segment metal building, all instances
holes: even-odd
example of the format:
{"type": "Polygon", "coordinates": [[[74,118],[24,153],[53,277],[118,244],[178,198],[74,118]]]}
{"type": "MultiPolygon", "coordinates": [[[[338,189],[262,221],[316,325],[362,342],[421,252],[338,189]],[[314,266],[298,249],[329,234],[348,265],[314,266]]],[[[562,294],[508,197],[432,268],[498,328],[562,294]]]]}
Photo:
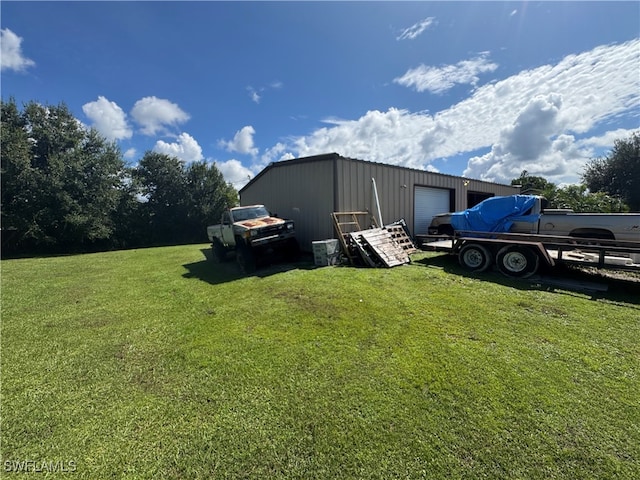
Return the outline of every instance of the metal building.
{"type": "Polygon", "coordinates": [[[406,223],[411,235],[427,233],[427,227],[435,214],[466,209],[491,196],[518,194],[519,187],[504,185],[425,171],[343,157],[335,153],[276,162],[269,165],[239,191],[241,205],[264,204],[272,213],[295,221],[297,234],[302,249],[310,251],[312,241],[336,238],[331,217],[332,212],[367,211],[378,218],[372,178],[375,182],[383,224],[387,224],[403,219],[406,223]]]}

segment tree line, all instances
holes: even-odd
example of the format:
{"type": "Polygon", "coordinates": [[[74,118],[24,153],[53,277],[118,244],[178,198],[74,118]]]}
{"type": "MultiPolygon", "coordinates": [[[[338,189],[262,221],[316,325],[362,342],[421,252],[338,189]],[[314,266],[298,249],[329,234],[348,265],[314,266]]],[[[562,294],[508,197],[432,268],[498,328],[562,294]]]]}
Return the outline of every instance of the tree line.
{"type": "Polygon", "coordinates": [[[206,242],[205,226],[218,221],[225,207],[237,204],[238,192],[224,178],[214,164],[199,162],[188,164],[172,156],[147,151],[136,166],[127,165],[116,143],[108,141],[94,129],[87,129],[71,114],[66,105],[47,106],[31,101],[21,111],[13,99],[1,102],[1,203],[2,255],[81,252],[174,244],[206,242]]]}
{"type": "MultiPolygon", "coordinates": [[[[116,143],[108,141],[95,130],[86,128],[73,116],[65,105],[47,106],[31,101],[20,110],[13,99],[1,102],[1,210],[2,255],[81,252],[174,244],[206,242],[205,225],[218,222],[225,207],[237,204],[238,192],[226,182],[214,164],[199,162],[187,164],[173,156],[147,151],[137,165],[127,165],[116,143]]],[[[634,133],[629,139],[617,140],[609,155],[589,161],[583,173],[581,184],[559,187],[543,178],[524,172],[510,183],[521,185],[523,193],[543,194],[554,208],[570,208],[578,212],[611,212],[640,211],[640,133],[634,133]]]]}
{"type": "Polygon", "coordinates": [[[577,185],[571,185],[559,187],[542,177],[529,175],[527,171],[523,171],[519,177],[511,181],[511,185],[521,185],[522,193],[532,193],[544,196],[549,202],[549,208],[567,208],[572,209],[576,212],[591,212],[612,213],[633,211],[640,212],[640,132],[635,132],[627,139],[619,139],[615,141],[612,149],[607,155],[590,160],[586,165],[581,177],[581,183],[577,185]]]}

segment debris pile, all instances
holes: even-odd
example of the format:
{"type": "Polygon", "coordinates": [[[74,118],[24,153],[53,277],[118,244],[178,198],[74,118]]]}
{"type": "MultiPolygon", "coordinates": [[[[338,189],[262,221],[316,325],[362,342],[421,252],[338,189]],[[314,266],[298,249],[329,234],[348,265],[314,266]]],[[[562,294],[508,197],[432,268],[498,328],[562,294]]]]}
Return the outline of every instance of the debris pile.
{"type": "Polygon", "coordinates": [[[410,263],[410,254],[417,251],[406,230],[406,225],[403,220],[383,227],[376,226],[375,219],[371,218],[371,228],[361,229],[362,216],[366,216],[369,212],[332,212],[334,225],[344,253],[351,265],[362,265],[372,267],[390,267],[410,263]]]}

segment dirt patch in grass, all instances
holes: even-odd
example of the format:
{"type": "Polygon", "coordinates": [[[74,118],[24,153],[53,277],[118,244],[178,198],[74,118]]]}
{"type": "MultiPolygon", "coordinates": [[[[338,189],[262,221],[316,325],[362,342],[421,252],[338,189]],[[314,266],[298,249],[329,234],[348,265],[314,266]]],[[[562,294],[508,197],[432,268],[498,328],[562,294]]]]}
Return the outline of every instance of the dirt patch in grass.
{"type": "Polygon", "coordinates": [[[290,309],[298,309],[304,312],[315,315],[320,314],[326,318],[332,318],[337,315],[338,310],[332,302],[330,297],[325,296],[319,297],[312,293],[301,290],[294,290],[290,291],[281,291],[275,294],[274,297],[287,303],[290,309]]]}

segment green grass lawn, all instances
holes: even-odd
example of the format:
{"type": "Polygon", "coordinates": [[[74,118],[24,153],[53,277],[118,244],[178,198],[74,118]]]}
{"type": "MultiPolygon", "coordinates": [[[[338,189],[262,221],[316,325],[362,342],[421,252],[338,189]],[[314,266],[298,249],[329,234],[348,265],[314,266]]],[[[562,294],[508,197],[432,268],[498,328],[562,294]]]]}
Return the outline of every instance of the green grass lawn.
{"type": "Polygon", "coordinates": [[[234,264],[215,265],[204,258],[205,244],[60,257],[2,261],[1,436],[2,478],[27,460],[45,473],[59,466],[73,467],[74,472],[50,474],[57,478],[226,478],[373,479],[428,478],[581,479],[640,478],[640,296],[638,290],[592,294],[550,288],[530,282],[510,281],[496,274],[466,276],[450,258],[428,253],[415,254],[412,264],[390,269],[339,267],[314,268],[311,262],[268,267],[247,278],[238,274],[234,264]]]}

